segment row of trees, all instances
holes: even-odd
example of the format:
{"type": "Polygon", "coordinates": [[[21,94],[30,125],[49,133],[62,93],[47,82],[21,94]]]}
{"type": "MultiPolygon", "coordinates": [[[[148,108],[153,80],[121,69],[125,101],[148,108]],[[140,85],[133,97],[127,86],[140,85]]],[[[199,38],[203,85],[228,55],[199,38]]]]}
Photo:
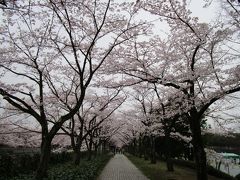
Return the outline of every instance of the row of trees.
{"type": "Polygon", "coordinates": [[[173,172],[173,165],[170,158],[177,157],[181,158],[185,157],[188,159],[192,159],[192,155],[189,150],[191,149],[190,146],[192,138],[191,135],[190,127],[188,122],[186,113],[181,109],[183,103],[180,98],[172,93],[170,97],[165,96],[163,97],[167,99],[162,99],[160,94],[157,90],[157,86],[152,86],[148,83],[146,87],[142,82],[142,86],[138,85],[134,92],[132,92],[136,105],[135,110],[131,111],[132,117],[127,117],[137,120],[136,124],[141,124],[140,127],[136,125],[124,131],[129,136],[125,136],[128,143],[127,148],[129,152],[135,155],[142,156],[146,159],[150,158],[151,163],[156,163],[157,158],[162,158],[166,160],[168,170],[173,172]]]}
{"type": "MultiPolygon", "coordinates": [[[[86,97],[84,103],[74,117],[65,123],[54,137],[51,144],[54,151],[59,152],[66,151],[70,146],[73,151],[74,155],[73,163],[79,166],[82,155],[82,151],[88,151],[88,159],[91,160],[93,154],[94,156],[100,153],[105,153],[111,143],[111,138],[117,131],[120,125],[117,121],[116,116],[114,113],[122,104],[125,100],[125,96],[122,95],[120,90],[110,92],[106,90],[107,94],[102,94],[101,96],[94,94],[86,97]]],[[[39,147],[41,143],[41,130],[38,125],[33,123],[29,124],[33,119],[29,116],[24,116],[16,112],[15,109],[7,109],[1,116],[1,143],[11,146],[19,148],[24,150],[25,147],[30,147],[27,152],[31,152],[32,147],[34,151],[37,151],[35,147],[39,147]]],[[[49,126],[54,125],[55,121],[49,120],[49,126]]],[[[57,117],[58,113],[52,118],[57,117]]]]}
{"type": "MultiPolygon", "coordinates": [[[[162,112],[158,121],[163,121],[165,113],[170,116],[169,120],[173,123],[175,118],[184,117],[191,130],[192,142],[194,149],[194,154],[197,170],[197,179],[207,179],[206,158],[201,133],[201,120],[204,114],[211,105],[228,94],[234,93],[240,91],[239,80],[239,37],[239,4],[235,1],[229,1],[223,2],[224,8],[229,15],[226,19],[219,19],[212,23],[201,23],[198,18],[192,17],[187,5],[187,1],[177,1],[171,0],[162,2],[156,1],[139,1],[137,5],[146,11],[168,24],[169,32],[166,37],[155,36],[146,40],[136,40],[125,43],[125,46],[119,46],[112,59],[116,60],[110,64],[108,68],[112,71],[117,72],[125,77],[121,83],[125,85],[131,85],[143,82],[147,82],[158,89],[165,95],[160,96],[161,102],[157,106],[162,112]],[[180,100],[173,102],[177,109],[171,108],[167,113],[163,111],[165,105],[161,109],[161,104],[167,104],[166,99],[165,90],[170,96],[175,94],[175,98],[180,100]]],[[[151,108],[147,113],[152,114],[151,108]]],[[[144,123],[148,128],[148,124],[144,123]]],[[[153,122],[155,118],[150,121],[153,122]]]]}
{"type": "MultiPolygon", "coordinates": [[[[155,139],[161,135],[165,136],[165,147],[173,136],[189,141],[190,134],[194,150],[194,156],[197,168],[197,180],[207,180],[206,159],[201,133],[202,120],[205,113],[213,103],[227,95],[240,90],[239,45],[239,5],[237,1],[223,1],[224,7],[228,14],[227,18],[218,19],[211,23],[205,23],[192,16],[186,0],[150,1],[141,0],[128,3],[117,3],[113,1],[90,0],[82,1],[32,1],[28,2],[19,0],[13,3],[6,1],[2,2],[3,21],[1,26],[0,41],[0,67],[1,71],[0,94],[4,100],[1,105],[5,112],[2,118],[12,117],[16,115],[26,118],[31,124],[40,126],[41,140],[41,157],[39,167],[36,174],[36,179],[41,179],[46,176],[52,141],[59,132],[69,135],[75,154],[75,165],[80,162],[80,151],[83,141],[87,139],[87,147],[93,147],[95,142],[94,137],[98,140],[103,129],[107,130],[112,129],[107,138],[111,135],[116,139],[124,144],[137,134],[150,143],[153,160],[155,152],[154,147],[155,139]],[[130,121],[123,126],[102,125],[125,100],[126,96],[119,89],[127,86],[135,86],[134,90],[130,90],[131,97],[140,104],[136,109],[137,113],[126,112],[124,118],[130,121]],[[162,28],[168,29],[165,36],[154,30],[162,28]],[[102,86],[108,87],[110,94],[104,95],[104,89],[100,90],[102,86]],[[153,18],[142,20],[145,14],[153,18]]],[[[171,155],[166,155],[168,160],[171,155]]]]}
{"type": "MultiPolygon", "coordinates": [[[[99,104],[85,105],[86,93],[91,94],[89,87],[94,85],[93,80],[99,69],[104,63],[111,52],[119,45],[139,35],[144,33],[145,28],[142,23],[137,23],[133,21],[133,17],[136,12],[133,9],[133,4],[125,3],[121,4],[108,1],[51,1],[17,1],[12,9],[3,8],[3,21],[1,27],[1,61],[0,65],[1,71],[1,76],[0,93],[4,100],[2,108],[13,111],[22,115],[26,115],[31,117],[31,122],[36,122],[40,125],[41,139],[41,154],[39,166],[36,175],[36,179],[41,179],[47,176],[47,171],[51,148],[52,140],[61,129],[71,137],[73,147],[76,154],[79,153],[82,141],[87,137],[93,137],[99,134],[101,130],[97,128],[122,102],[109,105],[109,102],[99,101],[99,104]],[[88,128],[83,135],[83,123],[86,117],[90,119],[88,128]],[[85,114],[90,110],[92,106],[98,106],[91,115],[85,114]],[[106,116],[100,114],[109,106],[111,107],[106,116]],[[69,128],[64,127],[66,123],[69,124],[69,128]],[[100,120],[96,117],[101,116],[100,120]]],[[[115,96],[104,99],[106,101],[111,101],[115,100],[115,96]]],[[[88,147],[93,145],[93,140],[89,139],[88,147]]],[[[76,165],[79,161],[79,157],[76,156],[76,165]]]]}

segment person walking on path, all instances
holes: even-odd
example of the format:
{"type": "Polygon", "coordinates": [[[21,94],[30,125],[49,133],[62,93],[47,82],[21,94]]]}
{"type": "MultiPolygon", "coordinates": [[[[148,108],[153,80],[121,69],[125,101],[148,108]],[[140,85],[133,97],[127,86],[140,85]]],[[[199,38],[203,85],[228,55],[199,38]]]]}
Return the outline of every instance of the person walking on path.
{"type": "Polygon", "coordinates": [[[140,170],[136,168],[136,167],[133,163],[129,161],[125,155],[121,154],[116,154],[108,163],[105,167],[100,175],[97,180],[150,180],[145,176],[144,176],[140,170]]]}

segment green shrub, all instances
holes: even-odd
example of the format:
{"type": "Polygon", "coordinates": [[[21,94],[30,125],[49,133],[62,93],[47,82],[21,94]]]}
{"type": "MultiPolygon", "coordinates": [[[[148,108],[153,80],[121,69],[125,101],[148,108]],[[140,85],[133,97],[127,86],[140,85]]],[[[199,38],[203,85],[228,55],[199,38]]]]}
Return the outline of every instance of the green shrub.
{"type": "Polygon", "coordinates": [[[54,164],[63,163],[67,162],[68,161],[72,160],[73,156],[73,153],[69,152],[63,152],[61,153],[52,153],[50,159],[50,163],[54,165],[54,164]]]}
{"type": "Polygon", "coordinates": [[[93,159],[90,161],[88,161],[85,159],[81,162],[79,166],[75,166],[71,163],[66,163],[60,166],[55,166],[49,170],[49,180],[92,180],[96,178],[99,173],[108,161],[110,159],[111,155],[103,155],[93,159]]]}
{"type": "MultiPolygon", "coordinates": [[[[9,154],[5,153],[5,154],[0,155],[0,171],[1,177],[0,175],[0,180],[4,179],[4,180],[17,175],[20,174],[28,174],[33,172],[37,169],[39,162],[40,158],[40,154],[34,154],[30,153],[30,154],[25,153],[21,154],[9,154]]],[[[53,165],[66,162],[72,160],[73,153],[52,153],[50,159],[50,164],[53,165]]],[[[23,179],[26,177],[20,177],[23,179]]]]}
{"type": "MultiPolygon", "coordinates": [[[[76,166],[69,162],[52,165],[50,167],[48,173],[48,178],[45,180],[92,180],[96,179],[100,172],[111,157],[113,155],[104,155],[91,159],[93,160],[89,161],[85,157],[82,161],[79,166],[76,166]]],[[[8,179],[11,180],[33,180],[34,174],[33,172],[28,174],[22,174],[8,179]]],[[[66,158],[66,154],[62,156],[59,154],[54,157],[60,161],[66,158]]]]}
{"type": "Polygon", "coordinates": [[[0,171],[1,177],[0,175],[0,180],[6,179],[8,177],[17,174],[13,171],[14,167],[13,160],[12,156],[11,156],[7,154],[3,154],[5,155],[1,155],[0,158],[0,171]]]}
{"type": "Polygon", "coordinates": [[[235,178],[238,180],[240,180],[240,174],[238,174],[238,176],[237,174],[235,178]]]}

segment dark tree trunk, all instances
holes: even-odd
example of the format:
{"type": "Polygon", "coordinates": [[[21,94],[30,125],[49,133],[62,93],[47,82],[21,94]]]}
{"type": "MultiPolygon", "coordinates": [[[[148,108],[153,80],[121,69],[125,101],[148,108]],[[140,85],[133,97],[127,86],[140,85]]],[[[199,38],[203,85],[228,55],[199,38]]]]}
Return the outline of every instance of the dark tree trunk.
{"type": "Polygon", "coordinates": [[[77,142],[75,146],[76,147],[72,149],[74,149],[74,165],[78,166],[80,164],[81,158],[81,151],[82,141],[81,137],[78,137],[77,142]]]}
{"type": "Polygon", "coordinates": [[[140,137],[139,136],[138,143],[139,141],[138,146],[138,155],[141,159],[142,155],[142,138],[140,137]]]}
{"type": "Polygon", "coordinates": [[[149,160],[148,153],[147,151],[149,150],[145,149],[144,152],[144,160],[147,160],[145,161],[149,160]]]}
{"type": "Polygon", "coordinates": [[[174,170],[174,168],[172,160],[170,157],[167,157],[166,162],[167,167],[167,171],[173,172],[174,170]]]}
{"type": "Polygon", "coordinates": [[[187,150],[186,155],[187,160],[193,161],[194,160],[194,156],[193,158],[194,154],[193,147],[189,147],[187,150]]]}
{"type": "Polygon", "coordinates": [[[81,160],[81,146],[76,146],[74,149],[74,160],[73,158],[74,165],[78,166],[80,164],[81,160]]]}
{"type": "Polygon", "coordinates": [[[151,137],[151,162],[152,164],[156,164],[156,157],[155,144],[155,139],[152,135],[151,137]]]}
{"type": "Polygon", "coordinates": [[[92,149],[89,149],[88,154],[88,160],[90,161],[92,158],[92,149]]]}
{"type": "Polygon", "coordinates": [[[166,161],[167,171],[171,171],[170,172],[174,171],[173,163],[171,159],[172,158],[171,153],[171,148],[172,148],[170,140],[170,132],[166,132],[165,135],[165,149],[166,147],[165,151],[166,161]]]}
{"type": "Polygon", "coordinates": [[[222,161],[220,161],[217,166],[217,170],[220,170],[221,165],[222,161]]]}
{"type": "Polygon", "coordinates": [[[136,156],[136,149],[137,151],[136,144],[136,138],[134,138],[133,141],[133,155],[136,156]]]}
{"type": "Polygon", "coordinates": [[[197,116],[197,113],[191,113],[190,125],[192,133],[192,139],[194,151],[194,157],[196,164],[197,176],[197,180],[208,180],[206,162],[206,154],[204,150],[204,147],[201,134],[201,128],[200,117],[197,116]]]}
{"type": "Polygon", "coordinates": [[[93,142],[92,137],[90,137],[89,142],[88,156],[88,160],[91,160],[92,158],[92,150],[93,142]]]}
{"type": "Polygon", "coordinates": [[[206,180],[208,179],[207,175],[206,160],[206,155],[203,147],[199,146],[197,146],[194,148],[195,156],[196,163],[197,173],[197,180],[206,180]]]}
{"type": "Polygon", "coordinates": [[[149,138],[146,136],[144,136],[143,139],[143,146],[144,156],[144,160],[149,160],[149,144],[150,146],[149,142],[149,138]]]}
{"type": "Polygon", "coordinates": [[[42,180],[43,178],[47,178],[47,174],[48,164],[50,159],[51,149],[51,140],[50,140],[46,138],[42,141],[41,148],[40,162],[38,168],[36,172],[36,179],[38,180],[42,180]]]}
{"type": "Polygon", "coordinates": [[[81,158],[81,152],[79,148],[78,147],[75,151],[74,149],[74,165],[78,166],[80,164],[81,158]]]}
{"type": "Polygon", "coordinates": [[[94,156],[95,158],[98,154],[99,150],[98,151],[99,145],[96,141],[96,143],[93,143],[94,149],[94,156]]]}
{"type": "Polygon", "coordinates": [[[107,150],[106,147],[106,140],[103,140],[102,147],[103,145],[102,149],[102,153],[105,154],[107,150]]]}

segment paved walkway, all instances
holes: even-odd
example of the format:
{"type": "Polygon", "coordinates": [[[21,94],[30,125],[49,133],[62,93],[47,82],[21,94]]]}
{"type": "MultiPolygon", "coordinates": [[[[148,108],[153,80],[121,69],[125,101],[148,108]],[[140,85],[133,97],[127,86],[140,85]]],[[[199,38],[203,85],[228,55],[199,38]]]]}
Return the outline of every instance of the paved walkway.
{"type": "Polygon", "coordinates": [[[98,180],[150,180],[144,176],[136,167],[136,166],[131,163],[123,154],[116,154],[108,163],[103,170],[101,174],[98,178],[98,180]]]}

